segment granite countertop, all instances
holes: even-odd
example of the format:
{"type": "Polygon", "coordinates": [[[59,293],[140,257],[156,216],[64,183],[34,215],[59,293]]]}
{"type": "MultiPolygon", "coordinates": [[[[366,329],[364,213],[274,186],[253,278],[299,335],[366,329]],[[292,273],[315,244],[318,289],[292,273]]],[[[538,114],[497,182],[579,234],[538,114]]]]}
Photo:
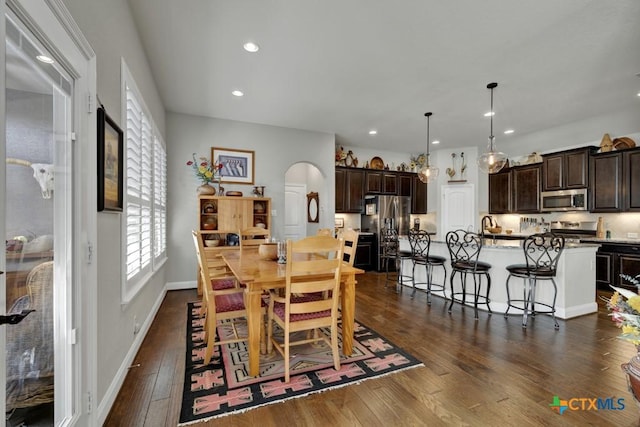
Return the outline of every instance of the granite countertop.
{"type": "MultiPolygon", "coordinates": [[[[483,248],[500,249],[515,249],[522,250],[522,241],[513,239],[509,240],[505,240],[497,239],[494,241],[491,237],[485,239],[485,243],[483,244],[483,248]]],[[[565,249],[578,248],[598,247],[601,243],[589,242],[582,242],[578,243],[565,243],[565,249]]],[[[431,241],[433,243],[446,244],[445,240],[439,236],[435,236],[431,241]]]]}
{"type": "Polygon", "coordinates": [[[640,245],[640,239],[636,238],[624,238],[618,237],[612,238],[606,239],[608,238],[598,238],[594,237],[592,238],[580,239],[581,243],[585,243],[608,244],[613,244],[636,245],[640,245]]]}

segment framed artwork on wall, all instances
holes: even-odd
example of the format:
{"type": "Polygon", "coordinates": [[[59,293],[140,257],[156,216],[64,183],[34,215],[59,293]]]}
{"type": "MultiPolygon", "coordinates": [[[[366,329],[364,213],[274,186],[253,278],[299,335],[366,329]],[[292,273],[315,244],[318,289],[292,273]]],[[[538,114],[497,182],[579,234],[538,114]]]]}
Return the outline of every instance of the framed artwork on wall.
{"type": "Polygon", "coordinates": [[[122,212],[123,208],[123,132],[116,124],[106,113],[103,107],[97,109],[97,127],[98,135],[97,159],[98,181],[97,191],[98,197],[97,211],[109,211],[122,212]]]}
{"type": "Polygon", "coordinates": [[[319,196],[317,192],[311,192],[307,194],[307,221],[310,223],[319,223],[319,196]]]}
{"type": "Polygon", "coordinates": [[[220,171],[221,182],[240,184],[245,184],[254,185],[254,172],[255,168],[254,151],[233,149],[226,148],[212,147],[211,152],[211,158],[213,162],[223,165],[220,171]]]}

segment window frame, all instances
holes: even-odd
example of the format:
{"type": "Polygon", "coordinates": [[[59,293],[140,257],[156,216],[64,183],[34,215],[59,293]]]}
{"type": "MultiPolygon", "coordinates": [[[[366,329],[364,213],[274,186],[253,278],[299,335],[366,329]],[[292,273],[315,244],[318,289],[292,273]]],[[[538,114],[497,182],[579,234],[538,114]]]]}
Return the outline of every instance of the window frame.
{"type": "Polygon", "coordinates": [[[167,260],[167,198],[166,194],[167,180],[167,162],[166,145],[146,105],[139,89],[123,58],[121,64],[122,85],[121,90],[123,132],[124,132],[124,215],[121,244],[122,261],[121,298],[122,304],[127,304],[138,294],[167,260]],[[138,110],[140,124],[138,136],[141,147],[138,167],[140,171],[138,193],[133,195],[130,191],[129,170],[131,163],[129,147],[132,128],[129,119],[129,104],[132,100],[138,110]],[[131,223],[130,204],[136,203],[142,213],[137,226],[142,234],[148,233],[148,246],[144,245],[146,237],[139,238],[136,243],[144,243],[138,250],[141,266],[130,275],[129,270],[129,235],[131,227],[136,227],[136,223],[131,223]],[[156,224],[158,219],[163,220],[162,224],[156,224]]]}

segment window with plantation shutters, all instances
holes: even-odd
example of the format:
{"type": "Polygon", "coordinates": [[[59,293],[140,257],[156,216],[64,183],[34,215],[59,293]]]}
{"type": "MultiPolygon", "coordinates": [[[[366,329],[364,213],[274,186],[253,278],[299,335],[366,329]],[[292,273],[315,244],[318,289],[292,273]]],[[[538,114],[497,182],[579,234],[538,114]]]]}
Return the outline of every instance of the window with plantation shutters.
{"type": "Polygon", "coordinates": [[[166,256],[166,187],[166,152],[160,139],[156,137],[154,148],[154,204],[153,208],[154,216],[154,264],[166,256]]]}
{"type": "Polygon", "coordinates": [[[126,274],[123,286],[123,301],[129,301],[144,285],[153,271],[159,267],[166,257],[166,150],[131,77],[123,62],[124,89],[126,108],[126,128],[125,133],[126,155],[126,196],[125,200],[126,214],[125,246],[124,250],[126,274]]]}

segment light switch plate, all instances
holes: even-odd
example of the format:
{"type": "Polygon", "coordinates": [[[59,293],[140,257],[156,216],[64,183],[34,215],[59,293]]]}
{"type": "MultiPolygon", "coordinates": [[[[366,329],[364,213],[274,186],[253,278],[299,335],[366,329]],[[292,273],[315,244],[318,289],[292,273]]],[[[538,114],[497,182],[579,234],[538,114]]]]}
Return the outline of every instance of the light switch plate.
{"type": "Polygon", "coordinates": [[[271,211],[271,215],[273,216],[277,216],[277,212],[276,209],[274,209],[271,211]]]}

